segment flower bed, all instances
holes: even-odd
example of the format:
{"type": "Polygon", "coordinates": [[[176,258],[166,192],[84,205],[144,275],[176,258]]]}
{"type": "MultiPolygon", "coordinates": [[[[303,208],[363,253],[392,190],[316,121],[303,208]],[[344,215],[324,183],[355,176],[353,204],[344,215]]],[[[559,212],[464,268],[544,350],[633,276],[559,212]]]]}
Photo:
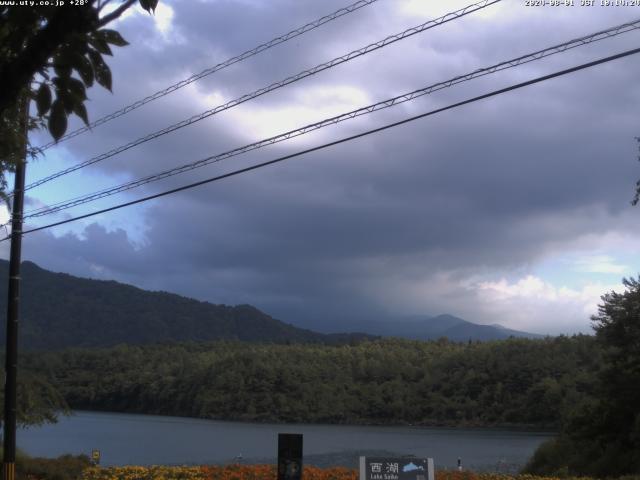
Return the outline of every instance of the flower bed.
{"type": "MultiPolygon", "coordinates": [[[[174,467],[159,466],[143,467],[136,466],[118,467],[93,467],[86,469],[80,480],[276,480],[276,467],[272,465],[228,465],[224,466],[174,467]]],[[[541,477],[530,475],[514,475],[491,473],[479,473],[467,471],[443,470],[436,472],[436,480],[561,480],[555,477],[541,477]]],[[[358,480],[358,470],[340,467],[324,468],[304,466],[303,480],[358,480]]],[[[562,480],[595,480],[585,477],[563,477],[562,480]]],[[[623,477],[618,480],[640,480],[640,477],[623,477]]]]}
{"type": "MultiPolygon", "coordinates": [[[[85,470],[81,480],[267,480],[276,479],[276,468],[272,465],[229,465],[227,466],[176,467],[155,466],[147,467],[132,466],[122,467],[92,467],[85,470]]],[[[352,469],[338,467],[323,469],[311,466],[304,466],[304,480],[357,480],[358,472],[352,469]]]]}

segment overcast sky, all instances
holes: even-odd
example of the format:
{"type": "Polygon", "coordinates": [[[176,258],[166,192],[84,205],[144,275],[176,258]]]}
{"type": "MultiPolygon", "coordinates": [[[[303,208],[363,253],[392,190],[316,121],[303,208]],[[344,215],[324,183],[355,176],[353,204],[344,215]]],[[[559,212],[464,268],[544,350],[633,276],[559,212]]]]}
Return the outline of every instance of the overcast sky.
{"type": "MultiPolygon", "coordinates": [[[[170,291],[218,304],[250,303],[281,320],[325,331],[348,330],[350,321],[448,313],[479,323],[499,323],[507,327],[545,334],[590,332],[590,319],[603,293],[621,287],[621,278],[637,275],[640,256],[640,210],[629,205],[639,173],[635,136],[640,135],[640,56],[633,56],[475,103],[272,166],[125,209],[25,236],[22,257],[50,270],[101,279],[114,279],[148,289],[170,291]]],[[[64,200],[214,154],[640,17],[640,7],[592,6],[526,6],[524,0],[508,0],[414,36],[251,101],[28,192],[28,208],[64,200]]],[[[349,0],[162,0],[154,17],[141,11],[130,14],[114,25],[132,45],[117,49],[109,61],[113,74],[113,95],[97,86],[90,90],[89,113],[92,120],[348,4],[349,0]]],[[[28,168],[27,183],[281,79],[471,3],[418,0],[379,0],[371,5],[224,70],[50,150],[28,168]]],[[[34,222],[34,226],[88,212],[331,141],[516,83],[639,46],[640,33],[636,31],[430,94],[412,102],[356,119],[34,222]]],[[[45,134],[32,135],[36,146],[49,140],[45,134]]]]}

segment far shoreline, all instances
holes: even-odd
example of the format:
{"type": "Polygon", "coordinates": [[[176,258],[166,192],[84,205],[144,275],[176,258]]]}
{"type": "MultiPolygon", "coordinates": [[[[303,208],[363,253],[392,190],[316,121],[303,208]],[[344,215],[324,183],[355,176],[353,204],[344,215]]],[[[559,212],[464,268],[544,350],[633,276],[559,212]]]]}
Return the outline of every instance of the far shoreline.
{"type": "Polygon", "coordinates": [[[451,430],[458,431],[462,430],[498,432],[519,432],[536,435],[549,436],[559,434],[558,430],[547,427],[541,427],[533,425],[513,424],[489,425],[471,425],[435,424],[383,423],[359,423],[295,422],[280,421],[267,419],[263,420],[256,420],[198,417],[126,411],[117,411],[94,409],[90,410],[84,409],[70,409],[69,414],[59,413],[58,417],[72,416],[76,413],[89,414],[100,414],[125,415],[151,417],[168,420],[169,419],[193,421],[204,421],[216,423],[230,423],[252,425],[297,426],[358,427],[410,428],[430,430],[451,430]]]}

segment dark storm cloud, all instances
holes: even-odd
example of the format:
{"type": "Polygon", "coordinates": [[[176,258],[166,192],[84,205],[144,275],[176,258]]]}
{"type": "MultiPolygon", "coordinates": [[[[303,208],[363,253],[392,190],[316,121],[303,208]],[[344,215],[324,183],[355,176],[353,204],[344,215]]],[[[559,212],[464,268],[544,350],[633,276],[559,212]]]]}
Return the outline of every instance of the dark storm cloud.
{"type": "MultiPolygon", "coordinates": [[[[637,133],[635,118],[640,92],[636,59],[630,59],[481,102],[280,165],[155,201],[145,211],[145,241],[134,240],[131,233],[94,224],[86,228],[83,235],[38,233],[27,238],[24,255],[47,268],[100,278],[114,278],[148,288],[169,290],[215,302],[252,303],[285,320],[332,325],[338,320],[388,314],[390,296],[402,303],[402,291],[422,282],[435,286],[442,271],[459,282],[475,272],[510,272],[536,261],[552,250],[570,249],[576,238],[609,230],[634,228],[626,221],[637,167],[633,138],[637,133]]],[[[245,143],[258,134],[235,122],[250,120],[258,107],[275,111],[290,107],[300,95],[312,88],[350,86],[378,100],[618,23],[624,15],[613,10],[580,16],[580,25],[563,15],[544,17],[510,7],[503,15],[452,24],[294,86],[213,118],[96,166],[102,174],[125,173],[133,178],[245,143]]],[[[133,99],[344,5],[340,2],[252,2],[176,2],[172,29],[164,41],[146,16],[135,16],[121,23],[132,46],[117,53],[112,62],[118,99],[133,99]]],[[[393,7],[383,1],[333,25],[224,72],[146,107],[65,146],[70,155],[79,160],[203,110],[204,95],[219,93],[227,100],[384,35],[379,29],[393,24],[388,34],[427,19],[391,17],[393,7]]],[[[312,138],[326,141],[424,111],[625,48],[631,36],[492,76],[350,124],[312,138]]],[[[247,164],[237,159],[204,171],[196,171],[141,190],[148,193],[247,164]]],[[[441,295],[407,307],[443,309],[474,298],[473,293],[452,294],[434,289],[441,295]]],[[[305,147],[282,145],[251,155],[253,161],[273,158],[305,147]]],[[[95,92],[95,117],[114,108],[114,99],[104,92],[95,92]]]]}

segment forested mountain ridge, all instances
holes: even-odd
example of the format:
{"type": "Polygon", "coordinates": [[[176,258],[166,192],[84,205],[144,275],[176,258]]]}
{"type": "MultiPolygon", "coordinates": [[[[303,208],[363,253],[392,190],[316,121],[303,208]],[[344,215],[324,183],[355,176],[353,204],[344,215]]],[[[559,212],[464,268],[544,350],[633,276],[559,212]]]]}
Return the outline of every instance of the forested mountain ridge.
{"type": "MultiPolygon", "coordinates": [[[[280,321],[250,305],[229,306],[212,304],[166,292],[148,291],[119,282],[81,278],[67,274],[51,272],[25,260],[22,265],[20,341],[23,349],[59,349],[73,347],[108,347],[123,343],[135,345],[157,343],[224,340],[257,341],[282,343],[291,342],[340,344],[388,336],[427,340],[444,336],[455,341],[504,339],[513,336],[531,337],[531,334],[509,330],[499,326],[478,325],[450,315],[407,320],[400,318],[381,323],[372,322],[355,326],[350,330],[364,333],[320,333],[280,321]]],[[[0,291],[7,290],[8,262],[0,259],[0,291]]],[[[0,295],[0,311],[6,311],[6,295],[0,295]]],[[[4,330],[0,328],[0,341],[4,341],[4,330]]]]}
{"type": "MultiPolygon", "coordinates": [[[[20,340],[22,349],[58,349],[70,347],[107,347],[122,343],[137,344],[172,342],[225,340],[277,342],[342,343],[366,337],[362,334],[344,334],[326,335],[297,327],[277,320],[249,305],[229,306],[202,302],[171,293],[146,291],[133,286],[111,281],[85,279],[62,273],[54,273],[41,268],[32,262],[24,261],[22,267],[20,340]]],[[[0,260],[0,292],[7,290],[8,262],[0,260]]],[[[0,295],[0,311],[6,311],[6,295],[0,295]]],[[[4,342],[5,329],[1,329],[0,340],[4,342]]]]}
{"type": "Polygon", "coordinates": [[[540,339],[510,339],[501,341],[453,343],[444,339],[426,342],[392,339],[366,341],[353,345],[334,346],[315,344],[270,345],[253,343],[225,342],[173,345],[121,346],[109,349],[76,349],[25,355],[21,361],[22,368],[43,374],[68,402],[70,408],[250,421],[473,426],[519,426],[554,429],[576,408],[593,396],[593,379],[600,366],[601,353],[592,336],[583,336],[540,339]]]}

